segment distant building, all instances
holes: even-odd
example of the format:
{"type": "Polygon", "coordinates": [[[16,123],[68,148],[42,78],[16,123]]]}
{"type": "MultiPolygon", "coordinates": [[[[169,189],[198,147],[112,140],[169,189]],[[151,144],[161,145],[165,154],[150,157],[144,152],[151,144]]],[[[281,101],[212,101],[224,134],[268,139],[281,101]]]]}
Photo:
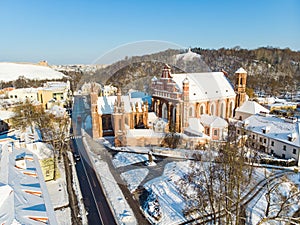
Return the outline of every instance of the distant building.
{"type": "Polygon", "coordinates": [[[40,88],[38,88],[37,99],[42,105],[43,109],[50,109],[52,106],[57,105],[63,107],[65,106],[70,99],[71,94],[70,87],[70,82],[68,81],[66,82],[48,82],[44,84],[44,87],[40,88]]]}
{"type": "Polygon", "coordinates": [[[259,115],[260,114],[253,115],[244,120],[237,123],[237,135],[247,135],[251,147],[253,148],[269,154],[278,156],[284,159],[288,159],[292,158],[296,160],[299,167],[300,165],[299,157],[300,145],[300,129],[299,122],[297,118],[280,118],[264,113],[259,115]]]}
{"type": "Polygon", "coordinates": [[[99,83],[91,82],[86,83],[86,82],[82,85],[81,90],[81,94],[86,95],[90,94],[92,92],[92,88],[93,86],[93,91],[96,92],[98,93],[96,94],[99,94],[101,87],[101,85],[99,83]]]}
{"type": "Polygon", "coordinates": [[[19,89],[14,89],[8,92],[7,94],[9,99],[15,102],[23,102],[27,100],[34,101],[38,101],[38,88],[17,88],[19,89]]]}
{"type": "Polygon", "coordinates": [[[100,88],[100,96],[115,96],[117,93],[117,87],[115,87],[111,85],[104,85],[104,86],[100,88]]]}

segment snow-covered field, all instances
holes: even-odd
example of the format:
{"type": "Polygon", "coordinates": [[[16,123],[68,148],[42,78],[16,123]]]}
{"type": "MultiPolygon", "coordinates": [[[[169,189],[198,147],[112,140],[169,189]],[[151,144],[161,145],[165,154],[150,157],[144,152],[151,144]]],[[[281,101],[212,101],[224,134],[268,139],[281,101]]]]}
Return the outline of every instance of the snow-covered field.
{"type": "Polygon", "coordinates": [[[10,63],[4,62],[0,62],[0,80],[7,82],[7,81],[11,81],[16,80],[21,76],[23,76],[28,79],[35,79],[39,80],[48,79],[52,80],[55,79],[61,79],[66,76],[63,73],[56,71],[49,67],[30,64],[10,63]]]}

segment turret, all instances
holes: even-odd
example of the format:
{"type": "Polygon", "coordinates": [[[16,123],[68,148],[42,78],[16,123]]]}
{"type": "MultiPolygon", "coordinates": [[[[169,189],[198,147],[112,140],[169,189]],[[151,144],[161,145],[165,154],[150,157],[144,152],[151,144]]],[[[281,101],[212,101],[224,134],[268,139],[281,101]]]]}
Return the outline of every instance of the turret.
{"type": "Polygon", "coordinates": [[[162,78],[172,78],[171,73],[171,67],[169,65],[165,64],[165,65],[162,72],[162,78]]]}

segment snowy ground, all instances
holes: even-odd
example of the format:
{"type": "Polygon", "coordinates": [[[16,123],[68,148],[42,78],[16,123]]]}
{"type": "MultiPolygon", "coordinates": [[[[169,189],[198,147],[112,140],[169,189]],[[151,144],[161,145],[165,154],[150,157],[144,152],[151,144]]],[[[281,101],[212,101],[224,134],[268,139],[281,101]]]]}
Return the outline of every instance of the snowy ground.
{"type": "MultiPolygon", "coordinates": [[[[131,165],[137,163],[148,161],[148,155],[146,154],[139,154],[123,152],[118,152],[114,157],[113,161],[112,161],[114,166],[117,168],[126,166],[131,165]]],[[[155,159],[154,156],[153,159],[155,159]]]]}
{"type": "Polygon", "coordinates": [[[138,187],[140,184],[145,178],[148,175],[149,171],[150,170],[142,168],[140,169],[136,169],[125,172],[121,174],[122,179],[127,183],[128,189],[131,191],[129,192],[134,192],[138,187]]]}
{"type": "MultiPolygon", "coordinates": [[[[55,180],[53,180],[46,182],[47,187],[53,207],[55,208],[67,206],[69,203],[66,181],[64,169],[63,162],[62,162],[58,164],[60,172],[61,177],[55,180]]],[[[72,224],[71,219],[71,212],[70,207],[66,207],[68,208],[58,209],[60,210],[55,210],[55,214],[59,225],[68,225],[72,224]]]]}
{"type": "MultiPolygon", "coordinates": [[[[148,190],[152,190],[158,198],[159,203],[161,207],[162,215],[161,219],[156,224],[178,224],[186,221],[181,211],[184,209],[185,203],[184,199],[181,197],[179,188],[176,183],[186,174],[191,171],[190,162],[192,161],[186,160],[188,161],[172,162],[165,165],[163,175],[149,181],[143,186],[148,190]]],[[[266,202],[265,197],[266,191],[261,191],[249,205],[247,215],[247,224],[257,224],[262,217],[266,206],[266,202]]],[[[121,176],[126,183],[130,191],[133,192],[140,184],[150,171],[144,167],[139,169],[137,165],[136,169],[132,169],[122,173],[121,176]]],[[[300,175],[296,174],[288,175],[288,179],[279,178],[274,181],[277,183],[281,183],[278,187],[277,195],[273,197],[275,202],[280,196],[286,196],[294,187],[299,188],[300,182],[300,175]]],[[[146,160],[146,155],[126,152],[118,152],[113,159],[114,164],[117,168],[123,166],[128,166],[146,160]]],[[[263,180],[272,173],[280,171],[278,168],[270,168],[266,169],[262,167],[255,167],[252,176],[254,182],[248,187],[245,193],[252,188],[255,187],[258,181],[263,180]]],[[[300,207],[300,203],[296,201],[289,210],[288,214],[291,215],[300,207]]],[[[133,149],[136,151],[145,151],[142,149],[133,149]]],[[[264,223],[267,224],[281,224],[279,223],[264,223]]]]}
{"type": "Polygon", "coordinates": [[[70,207],[66,208],[65,208],[57,210],[55,212],[57,219],[58,224],[61,225],[69,225],[73,224],[71,222],[71,211],[70,207]]]}
{"type": "Polygon", "coordinates": [[[185,221],[182,211],[185,205],[184,200],[180,195],[179,191],[175,183],[175,182],[181,178],[183,174],[187,173],[189,169],[188,165],[190,161],[185,161],[183,162],[176,162],[167,164],[164,171],[163,175],[148,182],[144,185],[147,190],[151,189],[157,196],[161,207],[162,213],[162,219],[156,224],[178,224],[185,221]]]}
{"type": "MultiPolygon", "coordinates": [[[[280,178],[274,182],[271,182],[271,188],[276,184],[276,188],[272,192],[271,197],[270,216],[275,216],[280,209],[280,206],[284,200],[298,191],[299,192],[299,174],[294,174],[286,177],[280,178]]],[[[266,197],[268,192],[266,187],[248,206],[247,217],[247,224],[258,224],[262,219],[266,217],[265,213],[267,206],[267,199],[266,197]]],[[[300,207],[299,195],[298,197],[292,197],[290,201],[288,201],[285,208],[280,215],[286,217],[292,216],[300,207]]],[[[283,222],[272,220],[261,223],[264,225],[277,225],[288,224],[283,222]]]]}

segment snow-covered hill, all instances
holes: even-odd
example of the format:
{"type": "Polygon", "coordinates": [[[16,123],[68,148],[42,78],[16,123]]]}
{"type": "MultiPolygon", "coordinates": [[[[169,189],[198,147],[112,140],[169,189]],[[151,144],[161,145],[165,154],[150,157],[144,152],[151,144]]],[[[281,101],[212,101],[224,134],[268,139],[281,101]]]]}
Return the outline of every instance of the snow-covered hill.
{"type": "Polygon", "coordinates": [[[23,76],[28,79],[35,79],[39,80],[48,79],[52,80],[53,79],[60,79],[66,76],[62,73],[54,70],[49,67],[30,64],[22,64],[14,63],[0,62],[0,81],[4,81],[6,82],[16,80],[21,76],[23,76]]]}
{"type": "Polygon", "coordinates": [[[188,49],[188,52],[186,53],[179,54],[175,55],[176,61],[180,60],[187,61],[192,61],[196,59],[200,60],[201,59],[201,55],[198,54],[191,51],[191,49],[188,49]]]}

